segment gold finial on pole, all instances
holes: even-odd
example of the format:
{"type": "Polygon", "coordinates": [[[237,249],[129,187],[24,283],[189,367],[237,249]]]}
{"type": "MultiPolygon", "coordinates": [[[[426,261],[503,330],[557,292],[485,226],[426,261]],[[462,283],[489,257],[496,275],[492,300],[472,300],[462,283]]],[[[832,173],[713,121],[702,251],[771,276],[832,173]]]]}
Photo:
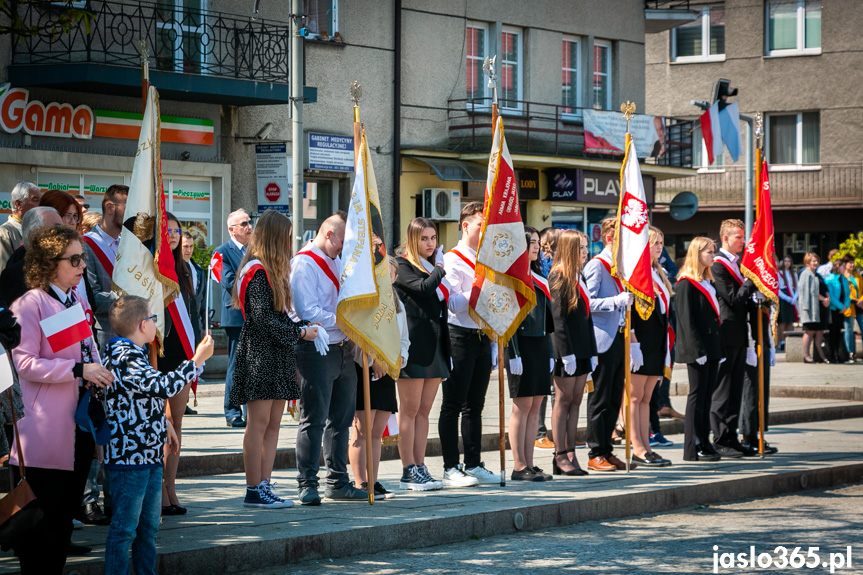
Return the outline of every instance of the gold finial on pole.
{"type": "Polygon", "coordinates": [[[754,130],[756,146],[757,149],[763,149],[764,125],[763,113],[757,111],[754,115],[754,130]]]}
{"type": "Polygon", "coordinates": [[[354,112],[354,123],[360,123],[359,109],[359,105],[362,95],[362,88],[358,81],[354,80],[350,85],[350,98],[353,104],[354,112]]]}
{"type": "Polygon", "coordinates": [[[630,123],[631,119],[635,114],[636,110],[636,106],[634,102],[627,100],[626,102],[622,103],[620,109],[627,123],[627,133],[631,132],[630,131],[630,123]]]}

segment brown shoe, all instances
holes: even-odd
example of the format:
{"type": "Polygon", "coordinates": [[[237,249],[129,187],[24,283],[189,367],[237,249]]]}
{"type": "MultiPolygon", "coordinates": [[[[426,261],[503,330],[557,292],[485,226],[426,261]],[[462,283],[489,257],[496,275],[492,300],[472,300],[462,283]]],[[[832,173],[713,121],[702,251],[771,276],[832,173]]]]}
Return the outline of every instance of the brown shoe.
{"type": "Polygon", "coordinates": [[[541,438],[535,441],[535,448],[542,450],[553,450],[555,447],[554,443],[546,437],[541,438]]]}
{"type": "Polygon", "coordinates": [[[678,419],[682,420],[685,419],[685,416],[670,407],[662,407],[657,413],[659,417],[663,418],[678,419]]]}
{"type": "Polygon", "coordinates": [[[595,458],[590,459],[588,463],[588,468],[597,471],[616,471],[617,467],[613,464],[608,461],[605,457],[600,456],[595,458]]]}
{"type": "MultiPolygon", "coordinates": [[[[613,455],[610,455],[605,458],[607,462],[613,465],[618,470],[626,470],[626,463],[622,461],[613,455]]],[[[638,466],[636,462],[632,461],[630,465],[630,470],[635,470],[638,466]]]]}

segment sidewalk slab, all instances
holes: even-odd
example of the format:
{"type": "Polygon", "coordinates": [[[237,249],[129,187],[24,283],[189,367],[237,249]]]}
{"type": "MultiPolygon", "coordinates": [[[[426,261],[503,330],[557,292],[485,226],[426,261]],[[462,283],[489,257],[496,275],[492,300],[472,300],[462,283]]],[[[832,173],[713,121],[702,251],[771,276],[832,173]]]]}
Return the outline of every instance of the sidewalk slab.
{"type": "MultiPolygon", "coordinates": [[[[268,567],[313,559],[348,556],[367,551],[372,540],[376,551],[411,548],[582,522],[670,510],[695,505],[774,495],[859,481],[863,476],[860,454],[863,449],[863,418],[775,426],[770,441],[782,451],[773,457],[726,460],[716,463],[682,462],[681,435],[671,436],[677,444],[660,452],[675,463],[670,467],[603,474],[592,472],[588,477],[572,478],[559,476],[549,483],[517,483],[419,493],[396,490],[396,499],[370,504],[325,501],[321,507],[297,507],[281,510],[246,510],[241,504],[245,481],[240,474],[181,479],[178,483],[179,498],[190,509],[187,516],[165,518],[159,537],[159,573],[212,574],[268,567]]],[[[67,570],[86,575],[101,574],[106,527],[88,526],[72,535],[75,542],[95,547],[91,556],[70,559],[67,570]]],[[[276,492],[286,496],[295,494],[295,469],[275,472],[276,492]]],[[[401,471],[399,461],[381,462],[381,482],[394,489],[401,471]]],[[[0,554],[0,573],[17,573],[17,562],[10,553],[0,554]]],[[[550,470],[551,453],[536,452],[535,464],[550,470]]],[[[426,459],[433,476],[441,477],[441,458],[426,459]]],[[[496,452],[485,453],[486,462],[498,463],[496,452]]],[[[587,462],[585,450],[576,450],[582,466],[587,462]]]]}

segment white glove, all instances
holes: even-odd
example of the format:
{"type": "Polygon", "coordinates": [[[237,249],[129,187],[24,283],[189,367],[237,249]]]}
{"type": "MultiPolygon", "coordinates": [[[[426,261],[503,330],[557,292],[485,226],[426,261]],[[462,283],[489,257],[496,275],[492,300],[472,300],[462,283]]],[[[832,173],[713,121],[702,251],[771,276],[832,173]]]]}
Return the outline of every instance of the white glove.
{"type": "Polygon", "coordinates": [[[317,332],[317,337],[313,340],[315,347],[319,354],[323,356],[327,355],[329,348],[329,337],[326,329],[320,326],[317,332]]]}
{"type": "Polygon", "coordinates": [[[444,264],[443,250],[443,246],[439,246],[435,251],[434,255],[434,259],[435,265],[439,265],[443,266],[444,264]]]}
{"type": "Polygon", "coordinates": [[[492,342],[491,345],[492,364],[492,368],[498,368],[498,345],[496,342],[492,342]]]}
{"type": "Polygon", "coordinates": [[[402,357],[401,358],[401,367],[402,369],[405,368],[408,362],[408,357],[404,356],[402,357]]]}
{"type": "Polygon", "coordinates": [[[640,345],[640,343],[636,342],[632,342],[630,345],[630,366],[632,372],[638,371],[644,364],[644,360],[640,345]]]}
{"type": "Polygon", "coordinates": [[[554,370],[555,366],[556,363],[554,357],[550,358],[550,365],[549,370],[551,374],[554,370]]]}
{"type": "Polygon", "coordinates": [[[764,295],[761,291],[756,291],[752,296],[753,301],[758,302],[756,303],[762,302],[766,299],[764,295]]]}
{"type": "Polygon", "coordinates": [[[771,347],[769,355],[769,365],[773,368],[776,364],[776,356],[775,349],[771,347]]]}
{"type": "Polygon", "coordinates": [[[719,360],[719,365],[720,365],[725,362],[727,358],[724,357],[719,360]]]}
{"type": "Polygon", "coordinates": [[[591,373],[595,370],[598,365],[598,356],[594,356],[590,358],[591,366],[591,373]]]}
{"type": "Polygon", "coordinates": [[[758,359],[755,347],[748,347],[746,354],[746,364],[754,367],[758,365],[758,359]]]}
{"type": "Polygon", "coordinates": [[[623,307],[631,305],[634,301],[634,294],[630,292],[622,292],[612,298],[616,307],[623,307]]]}
{"type": "Polygon", "coordinates": [[[523,372],[523,365],[521,357],[516,357],[509,360],[509,370],[511,375],[515,375],[520,376],[523,372]]]}
{"type": "Polygon", "coordinates": [[[567,375],[570,376],[574,375],[576,370],[576,358],[574,354],[572,354],[562,358],[562,362],[564,363],[564,370],[567,375]]]}
{"type": "Polygon", "coordinates": [[[700,357],[695,360],[698,365],[705,365],[707,361],[707,355],[700,357]]]}

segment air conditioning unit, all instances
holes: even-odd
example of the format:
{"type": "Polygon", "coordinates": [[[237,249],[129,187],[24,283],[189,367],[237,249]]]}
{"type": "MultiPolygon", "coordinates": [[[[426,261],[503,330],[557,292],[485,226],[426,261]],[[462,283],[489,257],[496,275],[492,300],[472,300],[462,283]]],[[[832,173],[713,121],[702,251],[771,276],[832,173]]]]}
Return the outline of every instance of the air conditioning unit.
{"type": "Polygon", "coordinates": [[[427,188],[422,190],[422,215],[433,220],[444,221],[458,221],[461,209],[460,192],[458,189],[427,188]]]}

